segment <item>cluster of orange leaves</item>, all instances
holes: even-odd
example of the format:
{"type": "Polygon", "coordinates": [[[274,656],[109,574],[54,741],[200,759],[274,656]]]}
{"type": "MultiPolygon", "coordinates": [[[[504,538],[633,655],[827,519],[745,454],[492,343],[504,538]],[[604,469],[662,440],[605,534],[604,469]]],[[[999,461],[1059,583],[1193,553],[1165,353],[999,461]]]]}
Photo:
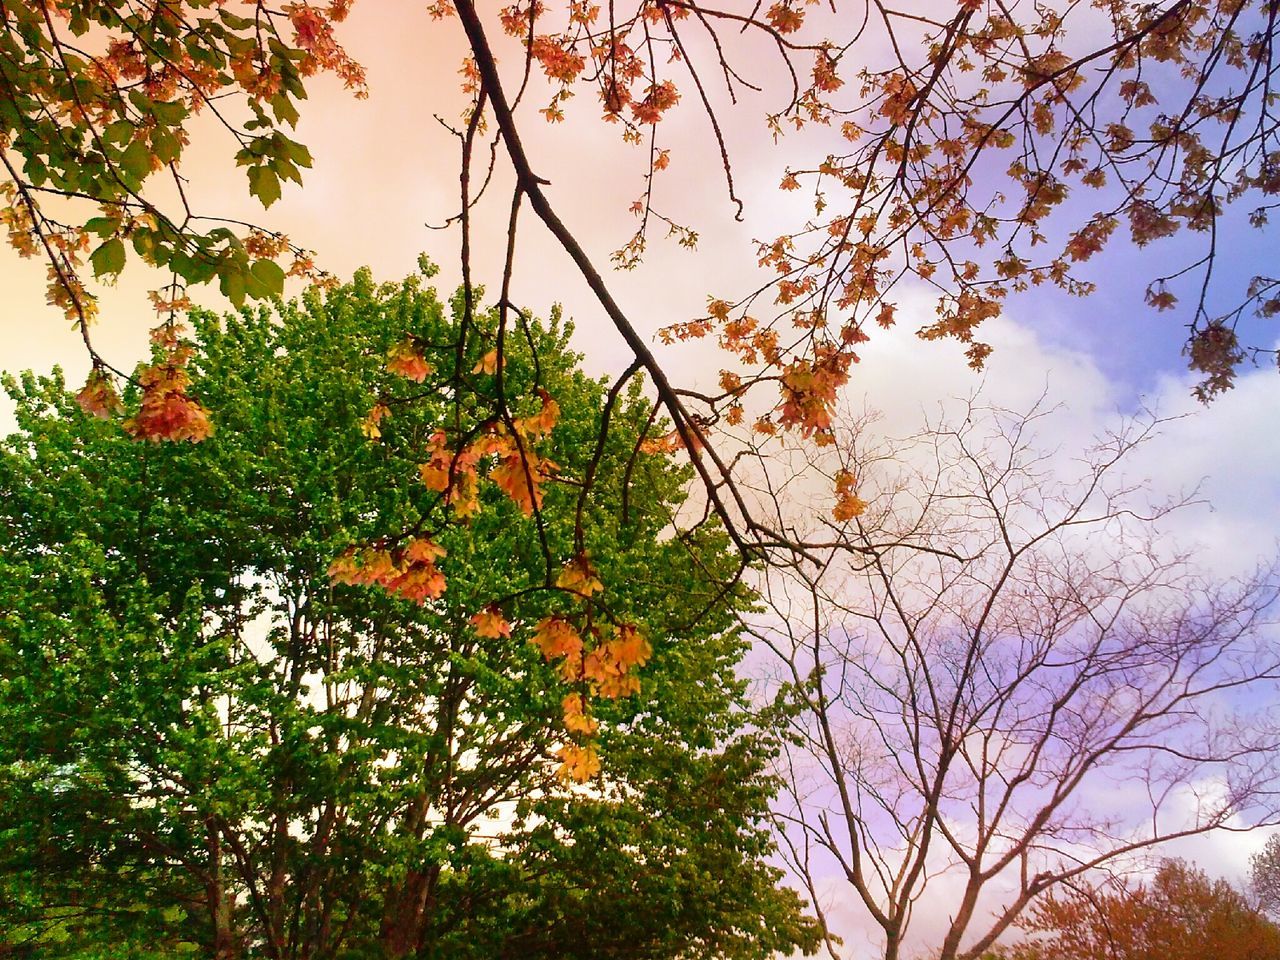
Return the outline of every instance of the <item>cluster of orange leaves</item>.
{"type": "MultiPolygon", "coordinates": [[[[161,360],[142,369],[137,378],[142,391],[138,412],[124,421],[123,428],[135,439],[157,442],[200,441],[213,434],[213,426],[207,409],[187,394],[190,378],[186,368],[192,355],[192,346],[180,338],[182,327],[172,322],[156,327],[151,338],[163,355],[161,360]]],[[[100,372],[95,369],[84,389],[98,392],[94,379],[100,372]]],[[[91,412],[107,415],[110,407],[97,402],[91,412]]]]}
{"type": "MultiPolygon", "coordinates": [[[[639,680],[634,671],[645,664],[653,653],[648,642],[633,624],[589,627],[590,645],[568,617],[550,616],[537,623],[530,639],[547,661],[558,661],[558,673],[565,682],[581,684],[583,690],[565,695],[562,705],[564,731],[572,737],[559,747],[557,777],[565,783],[584,783],[600,771],[600,757],[592,738],[599,726],[590,711],[588,697],[615,699],[639,692],[639,680]]],[[[539,388],[540,409],[527,416],[495,420],[458,447],[443,430],[436,431],[427,442],[427,459],[418,466],[425,487],[441,494],[459,518],[479,512],[479,484],[483,468],[488,465],[487,477],[529,516],[542,504],[542,486],[557,466],[537,453],[532,444],[550,434],[559,420],[560,407],[546,390],[539,388]]],[[[429,539],[417,538],[400,550],[371,547],[349,549],[329,567],[333,581],[350,585],[377,586],[417,603],[441,596],[447,581],[435,562],[445,551],[429,539]]],[[[567,562],[557,576],[555,587],[587,603],[604,587],[588,557],[580,554],[567,562]]],[[[421,383],[433,370],[415,341],[405,338],[388,351],[387,370],[421,383]]],[[[469,618],[476,636],[494,640],[510,638],[514,629],[497,604],[489,604],[469,618]]],[[[379,401],[361,426],[372,440],[381,436],[380,422],[391,414],[388,407],[379,401]]],[[[496,351],[489,351],[475,366],[473,374],[493,375],[500,365],[496,351]]]]}
{"type": "Polygon", "coordinates": [[[426,360],[417,344],[409,337],[390,347],[386,367],[388,371],[421,384],[434,369],[426,360]]]}
{"type": "Polygon", "coordinates": [[[548,33],[536,33],[537,21],[548,12],[542,0],[519,0],[499,13],[505,33],[521,40],[530,59],[539,65],[546,77],[560,86],[543,116],[556,123],[564,118],[560,104],[573,95],[569,87],[589,71],[608,121],[622,120],[624,110],[629,111],[628,140],[636,137],[629,124],[654,125],[681,99],[675,83],[655,77],[627,38],[631,29],[642,23],[651,25],[688,18],[687,8],[651,2],[642,3],[637,15],[624,28],[598,29],[601,5],[580,0],[571,0],[567,5],[567,29],[548,33]]]}
{"type": "MultiPolygon", "coordinates": [[[[565,682],[580,684],[582,689],[567,694],[562,701],[563,727],[570,738],[558,749],[557,777],[564,782],[584,783],[600,771],[600,759],[593,738],[600,726],[591,713],[588,697],[615,699],[636,694],[641,687],[635,671],[649,661],[653,649],[634,624],[593,626],[586,631],[590,644],[569,618],[557,615],[544,618],[535,625],[529,640],[548,662],[558,661],[558,673],[565,682]]],[[[446,578],[435,562],[446,552],[430,539],[418,537],[398,549],[368,547],[348,549],[329,566],[329,576],[337,583],[355,586],[378,586],[409,601],[421,603],[440,597],[446,589],[446,578]]],[[[585,600],[604,589],[587,556],[577,556],[565,565],[556,581],[556,586],[585,600]]],[[[513,628],[497,604],[489,604],[469,619],[476,636],[494,640],[510,639],[513,628]]]]}
{"type": "Polygon", "coordinates": [[[84,386],[76,395],[75,400],[85,413],[103,419],[107,419],[123,411],[123,405],[110,374],[102,368],[95,366],[91,371],[84,386]]]}
{"type": "MultiPolygon", "coordinates": [[[[90,68],[91,75],[100,87],[107,90],[114,90],[121,81],[131,86],[135,85],[153,101],[172,101],[185,90],[193,93],[189,106],[193,112],[198,111],[220,86],[217,70],[210,64],[193,57],[179,44],[162,63],[149,62],[139,42],[134,38],[113,37],[108,43],[105,55],[93,59],[90,68]]],[[[105,119],[113,108],[107,99],[85,103],[89,113],[99,120],[105,119]]],[[[186,12],[182,3],[159,6],[157,12],[160,16],[182,17],[186,12]]]]}
{"type": "Polygon", "coordinates": [[[865,512],[867,505],[856,493],[856,477],[849,469],[840,469],[835,476],[835,486],[836,502],[832,512],[834,519],[840,522],[845,522],[861,515],[865,512]]]}
{"type": "Polygon", "coordinates": [[[353,0],[333,0],[324,11],[307,3],[294,3],[283,8],[295,31],[295,43],[307,53],[298,66],[303,76],[309,76],[321,69],[333,72],[360,98],[365,98],[368,94],[364,68],[350,57],[334,38],[332,24],[345,19],[353,0]]]}
{"type": "Polygon", "coordinates": [[[74,227],[54,226],[43,218],[36,201],[29,192],[20,192],[14,182],[6,180],[0,184],[0,224],[4,225],[9,243],[22,258],[31,258],[44,251],[50,259],[46,300],[75,324],[90,324],[97,316],[97,301],[85,288],[77,273],[90,246],[90,238],[85,230],[74,227]]]}
{"type": "Polygon", "coordinates": [[[459,518],[472,515],[479,510],[478,491],[481,466],[489,462],[488,476],[528,517],[542,505],[545,483],[556,471],[557,465],[534,450],[533,442],[550,433],[559,418],[559,405],[546,391],[540,389],[541,407],[536,414],[511,420],[514,431],[503,421],[495,420],[482,433],[456,449],[443,431],[437,431],[427,443],[428,459],[419,465],[420,476],[427,488],[441,493],[459,518]]]}
{"type": "Polygon", "coordinates": [[[351,548],[333,561],[328,570],[329,575],[335,582],[355,586],[377,585],[391,593],[413,602],[422,603],[443,595],[447,581],[435,562],[446,554],[444,549],[429,539],[419,537],[411,540],[401,549],[386,549],[374,547],[351,548]]]}
{"type": "MultiPolygon", "coordinates": [[[[162,62],[149,61],[136,37],[111,37],[104,55],[92,59],[90,67],[92,78],[105,90],[114,91],[121,81],[139,88],[152,100],[167,102],[185,95],[186,105],[194,114],[222,90],[223,82],[216,67],[204,59],[196,58],[180,44],[173,45],[162,62]]],[[[364,69],[349,57],[333,36],[333,25],[347,18],[353,0],[332,0],[321,8],[305,2],[289,4],[282,9],[294,30],[294,42],[303,53],[297,68],[304,77],[325,69],[334,73],[359,97],[368,96],[364,69]]],[[[270,21],[264,17],[258,24],[259,47],[231,58],[230,69],[235,82],[254,100],[271,99],[281,88],[280,76],[269,65],[266,50],[270,21]]],[[[183,0],[168,0],[151,6],[153,16],[164,17],[178,23],[190,17],[197,23],[199,19],[183,0]]],[[[96,112],[101,121],[112,108],[109,98],[85,103],[83,99],[66,107],[96,112]]],[[[69,19],[71,2],[57,0],[54,11],[69,19]]],[[[216,0],[216,6],[222,7],[226,0],[216,0]]]]}
{"type": "MultiPolygon", "coordinates": [[[[548,662],[557,662],[560,675],[566,682],[583,684],[586,690],[569,694],[562,702],[564,727],[568,733],[589,738],[598,731],[598,723],[591,714],[587,697],[614,699],[634,695],[641,687],[634,671],[643,666],[652,655],[652,647],[633,623],[587,629],[588,643],[570,620],[559,615],[543,618],[535,627],[531,640],[548,662]]],[[[561,764],[556,774],[565,782],[585,782],[600,770],[598,754],[592,742],[567,741],[558,751],[561,764]]],[[[565,589],[588,596],[602,588],[587,558],[579,556],[566,565],[556,583],[565,589]]]]}

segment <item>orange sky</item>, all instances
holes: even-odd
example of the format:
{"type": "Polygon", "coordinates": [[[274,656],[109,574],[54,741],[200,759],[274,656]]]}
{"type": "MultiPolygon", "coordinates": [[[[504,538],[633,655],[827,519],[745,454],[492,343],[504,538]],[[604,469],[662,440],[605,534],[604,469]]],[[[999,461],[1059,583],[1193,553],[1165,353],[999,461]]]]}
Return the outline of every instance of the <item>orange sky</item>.
{"type": "MultiPolygon", "coordinates": [[[[426,252],[443,267],[442,288],[457,282],[458,230],[428,230],[458,210],[458,142],[432,115],[455,123],[465,105],[457,73],[463,50],[457,21],[431,22],[418,4],[397,0],[367,0],[357,4],[339,33],[349,52],[367,68],[371,97],[358,101],[328,75],[312,79],[297,135],[316,158],[302,188],[286,183],[283,198],[266,211],[248,194],[244,172],[231,164],[232,141],[206,116],[196,123],[182,167],[196,211],[249,220],[287,233],[294,241],[318,251],[318,264],[346,280],[357,267],[370,265],[379,279],[397,279],[414,270],[419,252],[426,252]]],[[[708,294],[740,291],[755,263],[751,238],[771,233],[767,221],[788,207],[792,218],[803,215],[804,206],[775,190],[782,166],[763,127],[764,101],[738,109],[728,130],[738,165],[739,191],[748,201],[748,222],[734,223],[712,141],[693,101],[686,101],[662,126],[673,159],[656,192],[659,209],[697,229],[702,236],[696,253],[659,241],[665,230],[656,230],[645,265],[631,273],[611,273],[610,283],[642,332],[701,312],[708,294]]],[[[547,193],[606,274],[609,254],[626,240],[637,223],[627,207],[641,192],[645,150],[621,143],[617,129],[598,122],[598,105],[583,98],[568,105],[568,122],[550,126],[528,110],[526,145],[539,173],[553,182],[547,193]]],[[[57,311],[44,306],[44,264],[0,256],[0,284],[6,293],[0,319],[4,369],[46,369],[59,362],[76,381],[88,368],[77,334],[57,311]]],[[[557,300],[578,320],[580,342],[594,370],[605,372],[622,356],[572,265],[525,208],[515,297],[542,315],[557,300]]],[[[153,272],[131,263],[115,289],[101,289],[101,317],[94,331],[96,345],[111,362],[126,369],[145,352],[146,332],[153,322],[144,291],[165,282],[153,272]]],[[[506,237],[507,182],[501,167],[488,201],[477,210],[474,235],[477,280],[496,286],[506,237]]],[[[226,308],[214,285],[190,290],[194,300],[210,307],[226,308]]]]}

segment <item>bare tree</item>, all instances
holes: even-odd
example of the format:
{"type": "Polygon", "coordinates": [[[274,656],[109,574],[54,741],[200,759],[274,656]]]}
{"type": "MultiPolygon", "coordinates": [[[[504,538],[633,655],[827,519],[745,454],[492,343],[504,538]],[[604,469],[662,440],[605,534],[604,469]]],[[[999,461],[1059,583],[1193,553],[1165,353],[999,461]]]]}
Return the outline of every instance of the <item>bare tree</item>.
{"type": "Polygon", "coordinates": [[[941,960],[977,958],[991,947],[1037,896],[1089,870],[1114,864],[1179,836],[1277,822],[1275,732],[1251,706],[1280,679],[1280,654],[1268,637],[1277,598],[1276,567],[1222,583],[1205,576],[1160,533],[1160,520],[1190,502],[1187,498],[1144,506],[1144,488],[1122,478],[1124,461],[1159,427],[1155,419],[1133,424],[1089,449],[1068,479],[1060,455],[1036,452],[1033,429],[1044,411],[1018,415],[970,405],[960,426],[936,424],[906,443],[876,449],[855,431],[838,444],[842,470],[857,472],[867,504],[860,516],[829,525],[832,545],[821,564],[799,564],[767,580],[771,614],[754,628],[781,664],[774,693],[794,737],[782,765],[788,791],[778,822],[793,867],[816,898],[833,877],[883,932],[883,957],[899,958],[917,906],[940,877],[949,875],[941,960]]]}

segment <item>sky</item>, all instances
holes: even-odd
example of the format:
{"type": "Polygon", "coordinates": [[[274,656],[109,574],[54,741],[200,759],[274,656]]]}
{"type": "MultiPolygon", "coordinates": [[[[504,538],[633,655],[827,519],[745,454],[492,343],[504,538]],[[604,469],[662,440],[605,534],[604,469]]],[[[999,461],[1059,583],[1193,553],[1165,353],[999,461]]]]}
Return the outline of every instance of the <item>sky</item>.
{"type": "MultiPolygon", "coordinates": [[[[1020,409],[1044,394],[1061,408],[1044,438],[1064,456],[1143,407],[1173,419],[1133,465],[1160,492],[1200,489],[1201,504],[1176,516],[1170,531],[1217,574],[1237,574],[1276,552],[1280,521],[1280,435],[1273,423],[1280,406],[1280,378],[1274,368],[1244,369],[1235,389],[1205,408],[1191,399],[1192,377],[1184,370],[1178,316],[1156,313],[1142,306],[1143,278],[1159,268],[1168,250],[1133,251],[1118,247],[1089,266],[1100,292],[1085,301],[1054,295],[1017,297],[985,333],[997,348],[982,375],[969,370],[956,343],[922,343],[911,334],[913,316],[925,323],[931,310],[923,297],[903,301],[898,329],[874,336],[846,391],[845,402],[882,411],[886,432],[908,434],[925,414],[981,388],[986,399],[1020,409]]],[[[302,188],[286,184],[283,198],[266,213],[248,194],[243,176],[231,163],[232,145],[207,124],[197,125],[184,167],[201,210],[263,222],[318,252],[318,263],[343,279],[364,264],[382,281],[405,277],[423,251],[443,266],[442,289],[457,279],[457,232],[429,229],[456,213],[458,142],[434,116],[456,124],[464,104],[456,76],[462,49],[457,22],[430,23],[417,2],[360,0],[338,36],[368,71],[370,98],[356,101],[329,77],[314,80],[297,135],[316,158],[302,188]]],[[[727,116],[725,132],[746,214],[734,223],[713,140],[691,100],[663,122],[673,161],[658,183],[657,206],[701,232],[696,251],[655,240],[643,265],[631,272],[606,272],[608,284],[643,334],[703,314],[708,294],[734,299],[757,278],[753,240],[774,237],[806,215],[805,199],[776,190],[787,160],[822,148],[822,132],[774,143],[762,124],[767,103],[755,96],[727,116]]],[[[546,194],[601,268],[635,227],[627,208],[642,189],[643,155],[596,121],[594,104],[570,101],[565,125],[527,124],[526,144],[536,171],[551,181],[546,194]]],[[[0,257],[0,369],[45,371],[60,364],[75,385],[89,368],[78,336],[60,314],[44,305],[44,266],[3,253],[0,257]]],[[[630,356],[566,257],[526,212],[514,297],[542,315],[557,301],[577,323],[576,342],[592,374],[618,373],[630,356]]],[[[95,340],[106,358],[126,369],[143,356],[152,316],[144,292],[163,281],[132,265],[114,289],[104,291],[95,340]]],[[[500,190],[476,214],[477,275],[496,287],[506,235],[506,194],[500,190]]],[[[1177,849],[1213,872],[1239,879],[1262,836],[1197,840],[1177,849]]],[[[678,382],[706,385],[720,364],[704,348],[658,349],[678,382]]],[[[1245,277],[1267,257],[1266,244],[1238,233],[1221,241],[1230,271],[1245,277]]],[[[227,306],[212,287],[192,290],[198,303],[221,309],[227,306]]],[[[12,427],[12,404],[0,398],[0,430],[12,427]]],[[[768,74],[763,51],[748,51],[748,65],[768,74]]]]}

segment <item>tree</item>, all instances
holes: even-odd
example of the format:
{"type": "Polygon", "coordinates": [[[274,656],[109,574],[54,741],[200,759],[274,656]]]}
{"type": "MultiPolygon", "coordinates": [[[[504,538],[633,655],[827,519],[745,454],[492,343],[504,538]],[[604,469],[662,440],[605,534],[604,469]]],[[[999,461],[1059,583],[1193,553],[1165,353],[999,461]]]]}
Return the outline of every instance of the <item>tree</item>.
{"type": "MultiPolygon", "coordinates": [[[[979,332],[1011,293],[1048,284],[1082,295],[1093,287],[1082,266],[1125,226],[1137,246],[1190,233],[1187,257],[1146,291],[1153,309],[1177,309],[1179,293],[1194,305],[1180,314],[1188,359],[1206,399],[1229,387],[1240,363],[1269,353],[1246,328],[1280,309],[1274,277],[1254,276],[1240,297],[1223,298],[1212,280],[1221,248],[1241,217],[1264,227],[1277,189],[1275,123],[1269,101],[1277,18],[1261,0],[1038,4],[1022,11],[1000,1],[895,7],[873,0],[823,16],[808,2],[780,0],[741,11],[690,0],[634,0],[628,5],[522,0],[483,15],[473,0],[438,0],[427,7],[437,19],[456,16],[466,38],[463,87],[472,104],[458,137],[461,149],[459,228],[464,291],[473,302],[471,211],[485,198],[500,155],[513,174],[500,310],[512,309],[512,265],[521,251],[520,215],[526,204],[574,262],[631,355],[630,376],[644,371],[718,518],[742,553],[793,560],[798,545],[749,510],[737,423],[829,441],[836,398],[872,329],[897,323],[900,290],[936,292],[937,314],[919,323],[922,337],[961,340],[976,367],[988,353],[979,332]],[[673,382],[587,250],[559,213],[520,132],[589,101],[624,139],[648,148],[648,170],[633,207],[641,224],[613,259],[634,267],[656,227],[692,246],[697,234],[656,207],[653,186],[673,161],[661,124],[682,102],[704,112],[732,210],[741,209],[721,117],[756,87],[770,100],[766,132],[829,125],[833,134],[811,163],[783,173],[782,189],[814,185],[815,216],[759,248],[759,261],[777,275],[760,289],[714,295],[706,314],[669,327],[671,340],[716,335],[729,356],[717,390],[673,382]]],[[[362,77],[337,40],[351,3],[246,5],[243,15],[210,0],[124,4],[116,0],[5,1],[0,49],[8,95],[3,116],[11,240],[24,254],[44,253],[52,266],[50,294],[89,336],[90,305],[80,273],[85,254],[98,275],[118,274],[131,246],[138,258],[170,272],[175,285],[154,298],[163,315],[184,300],[183,284],[217,279],[233,302],[278,292],[285,272],[275,261],[293,250],[292,272],[311,273],[310,258],[277,233],[241,224],[206,225],[183,201],[167,215],[142,187],[168,177],[186,198],[176,167],[191,113],[219,111],[255,194],[267,204],[309,164],[307,150],[288,136],[308,74],[331,69],[358,93],[362,77]],[[68,201],[77,212],[54,218],[44,203],[68,201]]],[[[102,391],[113,380],[109,363],[95,353],[91,386],[102,391]]]]}
{"type": "Polygon", "coordinates": [[[1268,960],[1280,956],[1280,929],[1248,905],[1243,895],[1223,880],[1212,881],[1201,871],[1178,860],[1165,860],[1149,882],[1133,884],[1116,881],[1100,884],[1081,882],[1037,902],[1024,928],[1034,936],[1014,946],[1006,955],[1017,960],[1097,960],[1195,960],[1206,956],[1236,960],[1268,960]]]}
{"type": "Polygon", "coordinates": [[[1260,911],[1274,916],[1280,909],[1280,836],[1273,834],[1261,849],[1250,858],[1250,887],[1260,911]]]}
{"type": "MultiPolygon", "coordinates": [[[[613,396],[578,370],[565,325],[528,320],[499,377],[476,356],[423,346],[448,386],[415,384],[407,344],[452,345],[465,315],[461,297],[446,306],[418,280],[375,287],[367,273],[326,295],[224,318],[194,313],[195,341],[158,344],[159,355],[181,348],[190,392],[217,422],[202,444],[140,443],[83,410],[58,377],[9,380],[20,428],[0,449],[0,892],[0,949],[16,955],[274,957],[758,957],[816,946],[816,928],[767,862],[770,737],[748,726],[743,685],[733,674],[745,644],[734,614],[749,602],[721,531],[665,536],[688,475],[667,454],[636,449],[652,410],[635,389],[613,396]],[[414,480],[419,453],[446,421],[500,440],[501,426],[467,419],[499,388],[516,400],[535,379],[561,399],[555,417],[534,397],[525,416],[542,419],[536,451],[573,474],[590,469],[603,496],[583,505],[577,487],[545,477],[543,523],[491,476],[504,465],[499,445],[474,466],[471,501],[444,504],[428,463],[414,480]],[[556,584],[545,556],[589,558],[614,587],[605,594],[556,584]],[[334,583],[334,558],[366,568],[382,553],[400,572],[381,586],[334,583]],[[434,550],[412,557],[424,542],[448,552],[447,589],[435,590],[434,550]],[[585,664],[604,658],[613,690],[585,664]],[[618,653],[625,638],[643,650],[628,661],[618,653]],[[608,442],[589,443],[609,416],[608,442]],[[577,651],[548,647],[548,617],[556,640],[577,651]]],[[[142,416],[145,387],[124,394],[126,413],[142,416]]],[[[491,334],[496,315],[475,312],[468,320],[491,334]]]]}
{"type": "MultiPolygon", "coordinates": [[[[1280,672],[1273,636],[1278,588],[1274,566],[1238,581],[1215,582],[1160,534],[1158,523],[1179,503],[1149,503],[1124,476],[1126,459],[1153,434],[1156,423],[1135,424],[1072,461],[1038,452],[1033,429],[1044,413],[1022,416],[972,405],[906,443],[877,443],[871,430],[846,430],[824,463],[827,481],[856,474],[863,498],[822,525],[832,547],[770,580],[770,613],[753,629],[777,656],[776,697],[793,735],[782,766],[788,784],[777,811],[786,855],[813,895],[834,881],[879,930],[886,960],[899,958],[927,893],[942,960],[976,960],[1012,927],[1030,904],[1098,868],[1126,860],[1175,837],[1276,822],[1277,738],[1268,710],[1280,672]]],[[[770,488],[776,505],[811,482],[784,463],[785,480],[770,488]]]]}

